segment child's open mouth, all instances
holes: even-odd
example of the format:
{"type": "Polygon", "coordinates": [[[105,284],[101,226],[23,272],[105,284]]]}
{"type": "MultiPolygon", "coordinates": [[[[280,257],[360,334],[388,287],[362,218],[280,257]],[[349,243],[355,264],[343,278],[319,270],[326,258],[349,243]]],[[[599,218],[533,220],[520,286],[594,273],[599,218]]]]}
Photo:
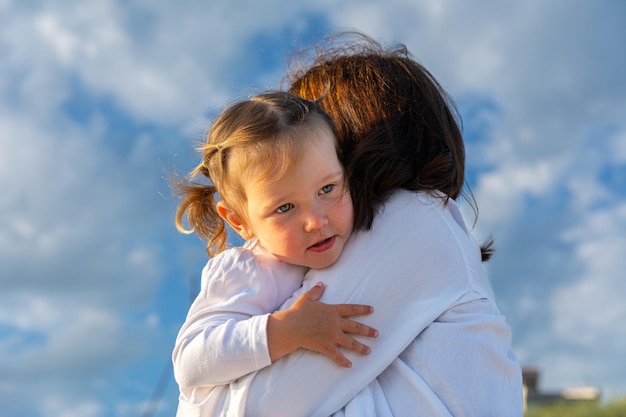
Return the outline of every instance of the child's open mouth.
{"type": "Polygon", "coordinates": [[[315,252],[323,252],[329,249],[334,245],[335,238],[334,236],[329,238],[328,238],[317,243],[311,246],[309,249],[315,252]]]}

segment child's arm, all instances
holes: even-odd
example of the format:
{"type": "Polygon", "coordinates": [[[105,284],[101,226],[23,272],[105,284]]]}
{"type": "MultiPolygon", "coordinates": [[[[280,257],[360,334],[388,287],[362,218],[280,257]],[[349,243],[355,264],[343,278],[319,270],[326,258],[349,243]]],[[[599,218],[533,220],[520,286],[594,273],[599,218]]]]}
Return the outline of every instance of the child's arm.
{"type": "Polygon", "coordinates": [[[378,332],[374,329],[364,324],[348,319],[347,317],[372,314],[373,310],[370,306],[355,304],[326,304],[318,301],[324,290],[324,285],[320,282],[299,298],[289,309],[271,314],[267,324],[267,332],[269,353],[272,362],[300,348],[311,350],[324,354],[343,367],[351,367],[352,363],[341,352],[340,347],[365,355],[371,350],[365,345],[356,340],[353,336],[358,335],[377,338],[378,332]]]}
{"type": "Polygon", "coordinates": [[[280,292],[293,293],[301,284],[304,270],[280,262],[259,264],[256,257],[248,250],[233,248],[211,259],[203,271],[201,291],[193,304],[176,340],[173,355],[174,375],[181,388],[210,387],[229,383],[251,372],[259,370],[279,358],[301,347],[326,354],[343,366],[350,366],[337,347],[342,346],[361,353],[367,353],[367,349],[352,338],[350,334],[372,335],[373,330],[344,317],[370,313],[372,308],[355,305],[327,305],[317,301],[323,292],[323,287],[314,288],[305,294],[288,310],[271,314],[285,301],[280,296],[280,292]],[[283,291],[278,291],[277,282],[283,287],[283,291]]]}
{"type": "MultiPolygon", "coordinates": [[[[191,307],[177,338],[172,355],[175,377],[181,388],[211,387],[228,383],[244,375],[269,365],[271,361],[267,349],[266,329],[269,313],[277,309],[283,300],[277,298],[277,289],[274,285],[275,281],[269,273],[271,269],[260,266],[251,251],[240,248],[232,248],[211,259],[203,270],[201,290],[191,307]]],[[[280,276],[282,285],[292,292],[301,285],[303,272],[299,270],[283,270],[280,276]]]]}

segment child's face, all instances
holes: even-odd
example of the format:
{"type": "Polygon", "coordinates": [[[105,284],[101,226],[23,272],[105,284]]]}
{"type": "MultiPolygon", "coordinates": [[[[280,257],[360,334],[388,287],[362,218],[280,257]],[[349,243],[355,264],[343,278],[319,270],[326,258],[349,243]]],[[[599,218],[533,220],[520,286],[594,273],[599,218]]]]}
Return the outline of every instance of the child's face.
{"type": "Polygon", "coordinates": [[[252,181],[244,187],[248,203],[248,227],[244,227],[249,234],[257,237],[263,246],[277,258],[287,263],[315,268],[323,268],[331,265],[337,260],[353,229],[353,207],[349,192],[344,186],[344,174],[336,153],[334,136],[327,128],[318,128],[305,133],[314,137],[303,138],[305,145],[301,159],[280,178],[275,180],[252,181]]]}

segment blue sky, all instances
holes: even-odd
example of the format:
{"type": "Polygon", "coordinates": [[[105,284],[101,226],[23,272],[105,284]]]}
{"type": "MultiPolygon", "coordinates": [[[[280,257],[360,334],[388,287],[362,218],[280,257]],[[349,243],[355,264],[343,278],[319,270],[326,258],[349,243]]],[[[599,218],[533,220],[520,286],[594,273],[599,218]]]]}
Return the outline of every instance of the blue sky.
{"type": "Polygon", "coordinates": [[[187,172],[197,161],[193,146],[218,111],[230,101],[279,84],[289,54],[329,33],[356,28],[385,43],[402,42],[441,82],[457,102],[464,121],[470,183],[481,209],[474,231],[479,239],[493,235],[498,250],[488,269],[498,303],[513,329],[513,347],[524,365],[540,368],[542,390],[588,385],[599,386],[605,399],[626,395],[626,198],[626,4],[622,0],[526,2],[473,1],[361,0],[298,2],[282,0],[260,1],[24,1],[0,0],[0,327],[0,415],[9,416],[99,417],[104,416],[173,415],[178,390],[168,370],[171,348],[206,258],[202,241],[178,233],[172,224],[176,202],[167,183],[168,174],[187,172]],[[160,402],[148,405],[165,368],[165,390],[160,402]]]}

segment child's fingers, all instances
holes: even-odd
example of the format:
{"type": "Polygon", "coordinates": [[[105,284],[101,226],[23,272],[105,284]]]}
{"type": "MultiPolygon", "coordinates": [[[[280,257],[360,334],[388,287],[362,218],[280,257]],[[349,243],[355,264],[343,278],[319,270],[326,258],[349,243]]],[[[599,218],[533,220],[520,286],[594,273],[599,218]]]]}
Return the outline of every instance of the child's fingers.
{"type": "Polygon", "coordinates": [[[348,336],[344,336],[339,342],[340,346],[352,351],[353,351],[362,355],[366,355],[370,353],[370,348],[367,346],[359,342],[353,338],[348,336]]]}
{"type": "Polygon", "coordinates": [[[324,285],[322,282],[318,282],[302,296],[314,301],[318,301],[321,297],[324,291],[324,285]]]}
{"type": "Polygon", "coordinates": [[[354,304],[338,304],[335,305],[337,313],[342,317],[346,317],[362,315],[368,315],[373,313],[374,311],[373,307],[368,305],[354,304]]]}
{"type": "Polygon", "coordinates": [[[333,344],[332,347],[330,346],[322,352],[324,354],[334,361],[338,365],[343,367],[350,368],[352,365],[351,361],[350,361],[342,354],[340,350],[337,346],[333,344]]]}
{"type": "Polygon", "coordinates": [[[376,329],[362,323],[351,320],[344,319],[342,323],[342,329],[344,333],[360,335],[374,338],[378,337],[378,332],[376,329]]]}

